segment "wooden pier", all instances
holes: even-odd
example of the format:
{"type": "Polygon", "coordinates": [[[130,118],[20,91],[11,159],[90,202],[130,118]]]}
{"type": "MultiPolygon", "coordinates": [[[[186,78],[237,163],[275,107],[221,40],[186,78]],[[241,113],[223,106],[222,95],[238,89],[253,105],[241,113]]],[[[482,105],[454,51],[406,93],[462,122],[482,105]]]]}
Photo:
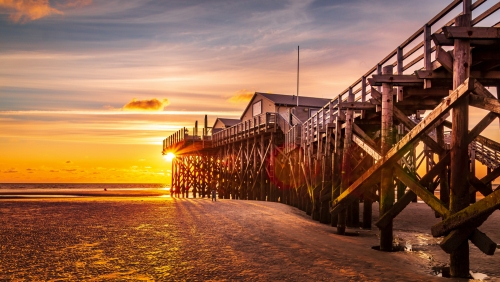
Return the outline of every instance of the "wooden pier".
{"type": "Polygon", "coordinates": [[[220,198],[227,199],[278,201],[306,211],[313,219],[336,227],[339,235],[345,234],[347,227],[372,228],[372,204],[378,201],[381,217],[374,224],[380,231],[380,251],[393,251],[393,236],[392,220],[409,204],[419,198],[435,211],[442,221],[431,228],[432,236],[443,237],[441,248],[450,255],[450,274],[454,277],[469,277],[469,241],[487,255],[493,255],[498,245],[477,229],[500,205],[500,189],[493,190],[491,182],[500,176],[500,143],[482,136],[482,131],[500,117],[500,101],[487,88],[500,88],[500,24],[497,12],[500,8],[498,1],[473,17],[471,12],[491,1],[481,0],[454,1],[338,95],[328,99],[256,93],[240,119],[231,121],[221,119],[209,128],[206,119],[200,135],[196,125],[190,135],[185,127],[163,141],[163,154],[173,152],[177,157],[173,160],[172,185],[175,195],[208,197],[210,190],[216,189],[220,198]],[[470,107],[484,109],[486,114],[472,129],[468,128],[470,107]],[[476,161],[487,168],[487,175],[479,179],[476,174],[476,161]],[[439,20],[451,18],[444,26],[436,26],[439,20]],[[485,198],[475,199],[478,191],[485,198]],[[488,27],[480,24],[493,21],[488,27]]]}

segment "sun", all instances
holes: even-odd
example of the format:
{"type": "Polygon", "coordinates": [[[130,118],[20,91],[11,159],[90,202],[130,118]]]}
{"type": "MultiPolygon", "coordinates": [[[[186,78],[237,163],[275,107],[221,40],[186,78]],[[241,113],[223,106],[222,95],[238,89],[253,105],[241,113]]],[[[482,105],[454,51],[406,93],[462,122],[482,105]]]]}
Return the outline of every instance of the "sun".
{"type": "Polygon", "coordinates": [[[168,161],[172,161],[172,159],[174,159],[176,157],[174,153],[170,152],[169,152],[163,157],[168,161]]]}

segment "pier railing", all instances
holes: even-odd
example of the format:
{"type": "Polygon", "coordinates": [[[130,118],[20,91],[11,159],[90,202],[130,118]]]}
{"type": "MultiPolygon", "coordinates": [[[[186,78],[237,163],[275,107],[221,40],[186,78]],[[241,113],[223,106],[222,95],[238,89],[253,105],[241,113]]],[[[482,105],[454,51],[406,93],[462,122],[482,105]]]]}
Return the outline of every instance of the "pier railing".
{"type": "Polygon", "coordinates": [[[229,143],[234,142],[248,138],[259,134],[263,132],[271,131],[271,130],[275,131],[279,127],[278,123],[280,116],[278,113],[265,113],[255,116],[248,120],[242,122],[218,132],[212,135],[212,146],[221,146],[229,143]]]}
{"type": "Polygon", "coordinates": [[[188,136],[187,130],[184,126],[183,128],[179,130],[170,136],[163,140],[163,152],[164,152],[170,148],[186,139],[188,136]]]}
{"type": "MultiPolygon", "coordinates": [[[[312,142],[316,140],[317,132],[332,122],[338,112],[340,104],[347,101],[349,95],[354,95],[354,101],[359,102],[367,102],[372,98],[371,87],[368,83],[372,75],[378,76],[382,75],[382,66],[387,64],[392,61],[391,65],[397,68],[395,75],[403,74],[406,71],[411,71],[415,76],[415,83],[427,83],[424,78],[418,76],[417,70],[425,70],[429,71],[442,65],[437,61],[431,61],[431,56],[436,57],[436,48],[432,42],[432,36],[436,37],[436,40],[443,39],[443,27],[453,26],[455,17],[463,14],[461,13],[454,14],[454,9],[464,1],[460,0],[455,0],[423,26],[416,31],[408,38],[363,75],[334,98],[326,105],[314,115],[305,122],[302,127],[302,134],[303,144],[307,146],[312,142]],[[431,31],[432,27],[445,18],[450,20],[433,33],[431,31]]],[[[482,13],[472,18],[472,26],[476,26],[498,10],[500,9],[500,3],[496,3],[482,13]]],[[[473,11],[486,2],[486,0],[476,0],[471,6],[471,11],[473,11]]],[[[289,139],[290,144],[286,144],[285,147],[289,147],[293,146],[293,140],[289,139]]],[[[493,26],[499,26],[500,22],[497,21],[493,26]]],[[[362,112],[358,111],[358,115],[362,112]]]]}

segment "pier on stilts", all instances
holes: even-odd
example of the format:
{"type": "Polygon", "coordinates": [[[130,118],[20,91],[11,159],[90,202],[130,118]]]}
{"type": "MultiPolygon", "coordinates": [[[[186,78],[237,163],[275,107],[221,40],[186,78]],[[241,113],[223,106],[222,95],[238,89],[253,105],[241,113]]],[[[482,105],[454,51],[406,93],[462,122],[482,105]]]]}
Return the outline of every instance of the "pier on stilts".
{"type": "Polygon", "coordinates": [[[192,130],[183,128],[163,141],[163,154],[173,152],[172,188],[175,196],[206,197],[211,189],[217,189],[219,199],[272,201],[284,203],[302,209],[315,220],[336,227],[339,235],[346,235],[346,227],[372,228],[373,224],[380,230],[380,251],[393,251],[393,220],[413,201],[421,199],[443,220],[431,227],[432,236],[443,238],[439,246],[450,255],[450,276],[469,277],[469,241],[487,255],[494,255],[498,245],[477,229],[500,205],[500,189],[492,190],[492,182],[500,176],[500,143],[483,136],[482,132],[500,117],[500,103],[498,96],[500,82],[500,23],[498,17],[499,4],[484,0],[452,2],[341,93],[328,99],[255,93],[240,119],[218,118],[212,127],[208,127],[206,116],[201,135],[196,125],[192,130]],[[481,109],[482,119],[469,130],[471,108],[481,109]],[[372,223],[372,204],[379,203],[380,219],[372,223]],[[486,167],[487,175],[479,178],[476,173],[476,163],[486,167]],[[480,13],[471,13],[484,5],[490,5],[480,13]],[[449,19],[443,26],[437,24],[445,19],[449,19]],[[492,88],[496,88],[497,96],[492,94],[492,88]]]}

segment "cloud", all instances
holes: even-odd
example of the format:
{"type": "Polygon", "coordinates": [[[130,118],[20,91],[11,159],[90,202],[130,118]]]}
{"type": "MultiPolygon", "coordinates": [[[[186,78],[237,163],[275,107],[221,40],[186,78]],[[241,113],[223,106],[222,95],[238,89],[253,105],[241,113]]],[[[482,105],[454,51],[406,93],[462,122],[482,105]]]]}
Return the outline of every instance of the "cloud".
{"type": "Polygon", "coordinates": [[[92,0],[80,0],[64,1],[64,0],[60,2],[55,5],[62,8],[78,8],[86,6],[92,4],[92,0]]]}
{"type": "Polygon", "coordinates": [[[65,13],[60,9],[69,8],[77,8],[85,6],[91,4],[93,0],[84,0],[62,1],[58,2],[56,5],[59,9],[58,9],[51,6],[49,0],[0,0],[0,10],[5,9],[9,14],[9,19],[13,22],[22,24],[27,22],[36,20],[55,14],[61,15],[65,13]]]}
{"type": "Polygon", "coordinates": [[[164,108],[170,104],[168,99],[163,99],[159,100],[155,98],[148,100],[138,100],[134,98],[122,108],[125,110],[138,111],[136,110],[143,111],[160,111],[164,110],[164,108]]]}
{"type": "Polygon", "coordinates": [[[244,90],[239,90],[232,95],[228,100],[229,102],[234,103],[242,103],[250,101],[250,100],[254,94],[254,92],[243,89],[244,90]]]}
{"type": "Polygon", "coordinates": [[[10,169],[3,172],[6,173],[17,173],[18,172],[17,169],[13,168],[10,169]]]}
{"type": "Polygon", "coordinates": [[[67,164],[71,164],[72,162],[68,160],[69,161],[64,162],[67,164]]]}

